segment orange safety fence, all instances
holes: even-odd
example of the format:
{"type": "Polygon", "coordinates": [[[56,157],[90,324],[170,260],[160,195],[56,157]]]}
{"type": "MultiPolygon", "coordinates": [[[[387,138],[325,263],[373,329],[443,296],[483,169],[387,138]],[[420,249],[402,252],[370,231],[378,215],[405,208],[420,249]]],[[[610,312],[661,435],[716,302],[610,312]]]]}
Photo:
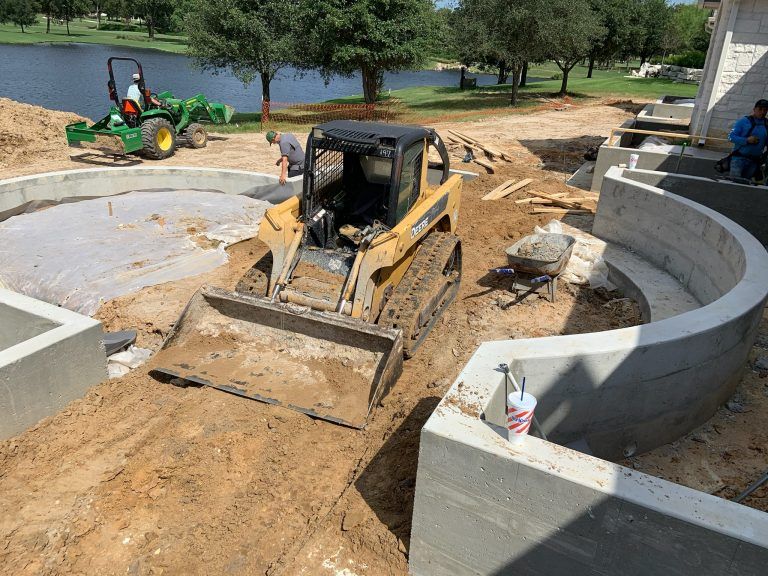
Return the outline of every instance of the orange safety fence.
{"type": "Polygon", "coordinates": [[[392,99],[384,102],[379,102],[372,104],[313,103],[294,103],[271,101],[262,101],[262,125],[268,125],[274,123],[317,124],[333,120],[343,119],[388,122],[396,121],[402,111],[399,101],[392,99]]]}

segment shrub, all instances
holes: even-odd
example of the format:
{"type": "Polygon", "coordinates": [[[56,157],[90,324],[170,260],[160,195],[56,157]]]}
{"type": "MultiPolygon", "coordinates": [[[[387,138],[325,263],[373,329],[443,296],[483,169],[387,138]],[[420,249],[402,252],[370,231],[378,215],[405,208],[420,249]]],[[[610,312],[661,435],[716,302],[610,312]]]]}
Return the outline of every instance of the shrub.
{"type": "Polygon", "coordinates": [[[706,58],[706,53],[704,52],[694,50],[690,50],[677,55],[670,56],[665,60],[665,64],[675,65],[688,68],[703,69],[706,58]]]}

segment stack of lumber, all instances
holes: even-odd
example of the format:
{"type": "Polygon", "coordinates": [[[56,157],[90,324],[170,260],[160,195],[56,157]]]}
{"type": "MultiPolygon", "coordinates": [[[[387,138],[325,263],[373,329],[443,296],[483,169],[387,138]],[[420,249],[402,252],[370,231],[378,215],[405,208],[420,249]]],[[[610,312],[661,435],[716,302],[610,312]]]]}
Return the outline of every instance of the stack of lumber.
{"type": "Polygon", "coordinates": [[[518,204],[530,204],[535,205],[532,213],[536,214],[547,213],[564,215],[571,214],[594,214],[596,204],[599,199],[597,195],[588,195],[576,197],[571,197],[566,193],[561,193],[549,194],[532,190],[528,190],[529,197],[514,201],[518,204]]]}
{"type": "Polygon", "coordinates": [[[472,160],[477,164],[484,167],[490,174],[495,172],[493,162],[500,159],[509,162],[512,160],[510,155],[504,152],[486,144],[472,137],[457,131],[452,130],[448,130],[448,134],[445,138],[448,142],[463,147],[466,151],[471,152],[476,157],[472,160]]]}
{"type": "Polygon", "coordinates": [[[512,180],[508,180],[481,198],[483,200],[496,200],[504,198],[533,182],[533,179],[525,179],[518,182],[512,180]]]}

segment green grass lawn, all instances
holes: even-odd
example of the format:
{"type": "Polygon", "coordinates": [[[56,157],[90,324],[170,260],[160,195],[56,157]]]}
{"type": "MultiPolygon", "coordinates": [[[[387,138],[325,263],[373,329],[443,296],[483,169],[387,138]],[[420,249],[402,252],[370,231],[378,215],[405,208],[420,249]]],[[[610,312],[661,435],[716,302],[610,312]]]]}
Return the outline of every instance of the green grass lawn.
{"type": "Polygon", "coordinates": [[[185,37],[161,34],[157,34],[154,41],[149,40],[146,30],[138,31],[109,31],[97,30],[95,20],[72,21],[69,26],[71,35],[67,35],[66,26],[55,24],[52,20],[50,33],[46,33],[46,23],[44,18],[40,18],[38,24],[26,28],[23,34],[18,26],[7,24],[0,24],[0,44],[31,44],[45,42],[74,42],[100,44],[162,50],[167,52],[182,53],[187,49],[185,37]]]}

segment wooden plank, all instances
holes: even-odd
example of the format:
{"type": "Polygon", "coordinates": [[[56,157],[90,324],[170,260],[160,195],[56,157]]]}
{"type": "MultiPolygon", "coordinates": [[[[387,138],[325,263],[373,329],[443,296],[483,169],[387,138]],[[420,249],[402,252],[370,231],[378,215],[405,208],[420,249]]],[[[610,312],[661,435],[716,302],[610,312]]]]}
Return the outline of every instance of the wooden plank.
{"type": "Polygon", "coordinates": [[[456,135],[470,143],[478,146],[485,151],[493,156],[504,157],[504,154],[500,151],[484,144],[478,140],[465,134],[455,131],[451,131],[456,135]]]}
{"type": "Polygon", "coordinates": [[[490,162],[476,158],[472,160],[477,164],[485,168],[488,172],[492,174],[496,172],[493,166],[490,162]]]}
{"type": "Polygon", "coordinates": [[[528,178],[518,182],[506,189],[501,192],[496,197],[491,199],[500,199],[506,197],[515,192],[523,188],[533,182],[533,179],[528,178]]]}
{"type": "Polygon", "coordinates": [[[493,199],[496,195],[504,190],[513,184],[515,180],[508,180],[482,197],[482,201],[483,200],[493,199]]]}
{"type": "Polygon", "coordinates": [[[531,212],[534,214],[541,214],[545,213],[550,214],[594,214],[594,212],[590,210],[584,209],[575,209],[553,208],[536,208],[531,212]]]}
{"type": "Polygon", "coordinates": [[[481,142],[473,138],[459,132],[452,130],[448,130],[449,133],[456,137],[461,139],[468,144],[475,146],[482,150],[493,158],[501,158],[507,161],[511,161],[511,158],[510,158],[500,151],[485,145],[481,142]]]}
{"type": "Polygon", "coordinates": [[[581,208],[580,204],[576,202],[571,202],[566,199],[558,198],[552,195],[532,190],[529,194],[542,198],[549,200],[555,205],[560,206],[564,208],[572,208],[576,209],[581,208]]]}

